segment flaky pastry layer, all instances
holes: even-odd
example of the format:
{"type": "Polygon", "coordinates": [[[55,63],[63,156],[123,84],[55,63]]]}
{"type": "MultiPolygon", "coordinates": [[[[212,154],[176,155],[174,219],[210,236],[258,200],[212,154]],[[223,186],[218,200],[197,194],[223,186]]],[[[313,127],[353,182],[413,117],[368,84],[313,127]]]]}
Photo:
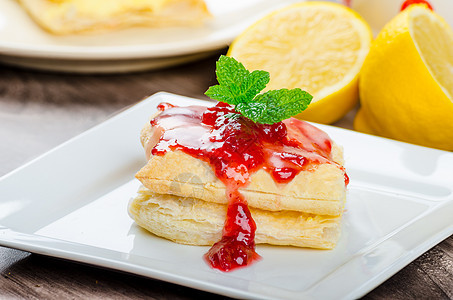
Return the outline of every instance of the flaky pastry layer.
{"type": "MultiPolygon", "coordinates": [[[[250,183],[245,187],[239,189],[250,207],[273,211],[286,210],[291,210],[324,215],[338,215],[342,213],[346,197],[346,191],[343,172],[336,166],[329,164],[320,164],[315,171],[302,171],[290,182],[286,184],[279,184],[275,182],[270,174],[263,170],[259,170],[250,177],[250,183]]],[[[205,162],[195,158],[181,151],[170,151],[162,156],[152,156],[146,165],[135,176],[152,192],[160,194],[169,194],[184,197],[194,197],[205,201],[223,204],[228,202],[225,193],[225,185],[218,179],[210,166],[205,162]]]]}
{"type": "MultiPolygon", "coordinates": [[[[343,212],[346,198],[345,173],[338,166],[344,163],[342,147],[333,142],[331,154],[332,160],[338,164],[319,164],[314,170],[302,171],[297,175],[289,183],[283,184],[276,183],[270,174],[262,169],[251,175],[250,180],[247,186],[239,189],[250,207],[273,211],[290,210],[314,214],[338,216],[343,212]]],[[[153,193],[174,195],[182,197],[192,197],[206,201],[222,204],[227,204],[228,200],[225,195],[225,184],[217,178],[212,168],[208,163],[193,157],[181,151],[169,151],[163,155],[151,156],[151,150],[157,143],[161,135],[160,127],[151,126],[149,122],[143,126],[140,135],[140,140],[149,159],[147,163],[136,175],[143,185],[153,193]]]]}
{"type": "MultiPolygon", "coordinates": [[[[129,202],[128,212],[138,225],[157,235],[182,244],[201,245],[211,245],[220,240],[222,235],[222,231],[226,216],[227,205],[208,202],[193,198],[185,198],[169,195],[165,195],[152,193],[143,188],[139,192],[137,197],[129,202]]],[[[341,217],[323,216],[290,211],[272,212],[253,208],[249,208],[257,226],[255,243],[264,243],[276,245],[288,245],[324,249],[331,249],[335,247],[340,235],[340,225],[341,217]]]]}
{"type": "Polygon", "coordinates": [[[160,27],[178,25],[187,25],[191,26],[200,24],[205,20],[211,16],[203,0],[18,0],[33,18],[38,23],[44,28],[49,31],[56,34],[66,34],[84,32],[94,32],[105,31],[134,26],[138,25],[143,26],[160,27]]]}

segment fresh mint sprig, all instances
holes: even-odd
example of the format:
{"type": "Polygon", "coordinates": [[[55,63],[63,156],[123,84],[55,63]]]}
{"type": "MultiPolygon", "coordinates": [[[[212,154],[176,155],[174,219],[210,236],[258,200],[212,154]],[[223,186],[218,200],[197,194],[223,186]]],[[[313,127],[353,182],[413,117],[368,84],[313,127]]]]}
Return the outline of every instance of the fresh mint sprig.
{"type": "Polygon", "coordinates": [[[216,73],[219,84],[210,87],[205,93],[210,98],[233,105],[238,112],[255,122],[266,124],[273,124],[298,114],[307,108],[313,98],[310,94],[298,88],[273,90],[260,94],[260,93],[266,86],[270,79],[269,73],[261,70],[249,71],[239,62],[233,58],[222,55],[216,63],[216,73]]]}

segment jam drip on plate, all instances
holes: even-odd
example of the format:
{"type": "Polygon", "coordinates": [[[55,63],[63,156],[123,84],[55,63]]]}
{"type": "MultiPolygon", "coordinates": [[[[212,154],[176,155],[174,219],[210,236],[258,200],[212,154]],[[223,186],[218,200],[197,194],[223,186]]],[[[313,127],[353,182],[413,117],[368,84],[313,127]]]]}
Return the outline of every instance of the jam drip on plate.
{"type": "MultiPolygon", "coordinates": [[[[226,272],[247,265],[261,257],[255,252],[255,234],[256,226],[244,198],[239,189],[249,183],[251,175],[260,169],[267,171],[277,183],[288,183],[302,170],[314,170],[320,164],[327,163],[336,164],[331,157],[332,141],[324,132],[305,122],[293,118],[271,125],[255,123],[239,114],[230,105],[220,102],[216,106],[208,108],[200,106],[177,107],[163,102],[157,108],[162,112],[150,122],[162,136],[151,151],[151,155],[163,155],[168,151],[178,150],[209,163],[216,175],[226,186],[226,196],[228,200],[227,216],[223,231],[222,239],[209,250],[204,259],[213,267],[226,272]]],[[[345,185],[347,178],[345,173],[345,185]]]]}
{"type": "Polygon", "coordinates": [[[213,267],[225,271],[229,271],[247,265],[261,257],[255,251],[255,236],[256,226],[247,205],[242,195],[236,190],[230,192],[226,219],[221,240],[214,244],[205,256],[206,261],[213,267]]]}

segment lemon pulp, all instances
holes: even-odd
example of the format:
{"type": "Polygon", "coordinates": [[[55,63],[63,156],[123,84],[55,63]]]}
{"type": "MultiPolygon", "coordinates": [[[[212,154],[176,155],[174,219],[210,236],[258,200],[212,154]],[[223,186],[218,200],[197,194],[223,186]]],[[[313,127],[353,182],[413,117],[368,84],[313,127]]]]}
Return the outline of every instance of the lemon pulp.
{"type": "Polygon", "coordinates": [[[371,41],[371,33],[369,28],[362,18],[353,11],[341,5],[324,2],[304,2],[287,7],[266,16],[245,30],[231,45],[228,54],[244,64],[247,69],[252,70],[259,69],[269,71],[271,79],[266,89],[295,88],[301,88],[313,95],[313,100],[308,109],[298,116],[311,121],[323,123],[331,123],[339,119],[351,109],[356,104],[358,95],[357,86],[358,74],[369,49],[371,41]]]}

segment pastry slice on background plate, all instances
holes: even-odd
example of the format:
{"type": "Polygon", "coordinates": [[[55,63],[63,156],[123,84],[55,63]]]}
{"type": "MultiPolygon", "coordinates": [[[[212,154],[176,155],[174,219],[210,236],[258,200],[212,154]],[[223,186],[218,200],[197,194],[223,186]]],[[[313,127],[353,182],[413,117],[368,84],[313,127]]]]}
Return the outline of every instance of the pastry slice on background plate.
{"type": "Polygon", "coordinates": [[[171,26],[198,26],[211,17],[204,0],[17,0],[38,24],[49,32],[60,35],[84,32],[99,32],[110,31],[133,26],[164,27],[171,26]]]}

